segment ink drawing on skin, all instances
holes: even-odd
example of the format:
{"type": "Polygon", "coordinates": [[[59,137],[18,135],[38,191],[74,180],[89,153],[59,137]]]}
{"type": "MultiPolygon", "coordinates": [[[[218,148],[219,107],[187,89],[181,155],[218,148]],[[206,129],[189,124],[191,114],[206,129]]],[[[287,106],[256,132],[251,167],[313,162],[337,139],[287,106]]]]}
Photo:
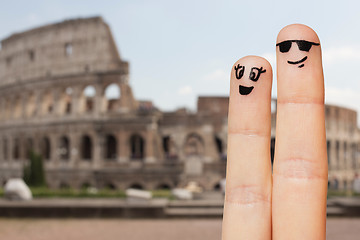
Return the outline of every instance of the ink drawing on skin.
{"type": "MultiPolygon", "coordinates": [[[[252,67],[249,75],[249,79],[254,82],[257,82],[260,77],[261,74],[266,72],[266,69],[263,69],[263,67],[257,68],[259,67],[252,67]]],[[[244,74],[245,70],[245,66],[241,66],[240,64],[237,64],[237,66],[234,66],[235,73],[236,79],[240,80],[244,74]]],[[[243,85],[239,85],[239,93],[242,95],[247,95],[251,93],[254,88],[254,86],[252,86],[248,87],[243,85]]]]}
{"type": "MultiPolygon", "coordinates": [[[[292,45],[293,42],[297,44],[298,48],[300,51],[309,52],[312,46],[318,46],[321,44],[317,43],[311,42],[304,40],[287,40],[276,44],[276,46],[279,46],[279,51],[282,53],[287,53],[290,49],[293,44],[292,45]]],[[[293,61],[287,60],[288,64],[294,65],[298,65],[298,68],[300,68],[304,67],[304,63],[307,59],[309,57],[305,56],[303,58],[299,60],[293,61]]]]}

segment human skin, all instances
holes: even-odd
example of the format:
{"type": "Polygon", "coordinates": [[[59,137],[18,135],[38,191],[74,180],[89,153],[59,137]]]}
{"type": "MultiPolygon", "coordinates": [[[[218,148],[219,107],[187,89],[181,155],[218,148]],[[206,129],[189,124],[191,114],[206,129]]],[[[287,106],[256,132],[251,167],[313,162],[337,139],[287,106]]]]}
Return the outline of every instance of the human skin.
{"type": "MultiPolygon", "coordinates": [[[[308,51],[300,50],[301,44],[293,41],[289,50],[281,53],[278,46],[276,47],[277,59],[277,109],[275,158],[272,172],[270,159],[271,117],[271,97],[272,73],[270,64],[264,58],[253,56],[249,56],[242,58],[235,63],[231,71],[228,125],[228,154],[226,190],[222,234],[222,240],[228,240],[259,239],[263,240],[272,239],[276,240],[289,239],[325,240],[326,226],[327,162],[324,108],[324,85],[321,55],[321,45],[312,45],[308,51]],[[253,66],[265,68],[267,72],[263,72],[256,83],[249,79],[249,72],[253,66]],[[250,94],[246,95],[239,94],[239,85],[254,86],[250,94]],[[235,66],[245,66],[244,74],[242,78],[238,80],[235,66]],[[288,63],[298,61],[307,57],[302,63],[294,64],[288,63]]],[[[276,43],[280,43],[287,40],[304,40],[316,44],[320,42],[315,32],[309,27],[297,23],[283,28],[278,35],[276,43]]]]}

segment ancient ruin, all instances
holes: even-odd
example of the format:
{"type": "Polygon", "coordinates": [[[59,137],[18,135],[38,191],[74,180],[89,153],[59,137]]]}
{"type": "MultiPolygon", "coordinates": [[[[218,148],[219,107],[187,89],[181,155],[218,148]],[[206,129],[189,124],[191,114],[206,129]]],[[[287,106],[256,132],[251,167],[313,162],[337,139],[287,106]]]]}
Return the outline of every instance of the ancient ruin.
{"type": "MultiPolygon", "coordinates": [[[[77,188],[90,186],[100,188],[126,189],[130,187],[142,189],[163,189],[183,186],[192,181],[197,181],[205,190],[218,189],[220,180],[225,177],[227,136],[227,97],[198,97],[197,113],[191,113],[184,109],[180,109],[173,112],[161,112],[152,103],[135,99],[129,81],[128,63],[121,59],[109,27],[100,16],[95,18],[75,19],[48,25],[12,35],[1,41],[0,62],[0,180],[3,184],[11,177],[22,177],[23,165],[27,160],[29,151],[34,150],[42,155],[46,171],[47,185],[52,188],[72,187],[77,188]],[[107,93],[111,87],[117,96],[109,97],[107,93]]],[[[344,108],[326,105],[326,122],[329,163],[329,183],[332,188],[351,188],[355,176],[360,173],[360,142],[356,111],[344,108]]],[[[276,99],[273,103],[271,153],[274,154],[275,135],[276,99]]]]}

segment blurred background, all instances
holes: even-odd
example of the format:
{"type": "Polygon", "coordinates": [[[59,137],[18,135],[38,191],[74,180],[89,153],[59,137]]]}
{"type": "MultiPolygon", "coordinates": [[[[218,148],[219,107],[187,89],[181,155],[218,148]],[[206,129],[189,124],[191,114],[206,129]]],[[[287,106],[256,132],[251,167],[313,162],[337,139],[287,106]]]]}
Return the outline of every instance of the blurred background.
{"type": "Polygon", "coordinates": [[[360,232],[360,134],[357,113],[360,109],[360,85],[356,71],[360,62],[359,3],[355,1],[332,2],[324,1],[291,2],[287,1],[116,1],[21,1],[4,3],[1,9],[0,36],[1,42],[0,63],[0,229],[9,239],[64,239],[113,239],[116,235],[129,239],[220,239],[227,142],[227,112],[230,70],[233,63],[244,55],[257,55],[265,57],[274,67],[271,152],[272,161],[274,155],[276,119],[276,74],[275,41],[279,30],[288,24],[301,23],[310,26],[318,33],[322,47],[326,94],[326,126],[329,169],[328,224],[328,239],[355,239],[360,232]]]}

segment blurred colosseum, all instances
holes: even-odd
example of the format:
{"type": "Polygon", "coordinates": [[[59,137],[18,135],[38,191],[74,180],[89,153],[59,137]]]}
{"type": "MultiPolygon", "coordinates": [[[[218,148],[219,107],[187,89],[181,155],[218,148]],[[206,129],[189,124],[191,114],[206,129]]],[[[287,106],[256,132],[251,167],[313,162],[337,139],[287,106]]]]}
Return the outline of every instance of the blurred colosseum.
{"type": "MultiPolygon", "coordinates": [[[[100,17],[69,20],[14,34],[1,41],[0,65],[0,179],[3,184],[10,178],[22,176],[23,166],[28,160],[28,153],[32,150],[41,154],[44,162],[47,185],[52,188],[93,186],[99,188],[125,189],[130,187],[145,189],[161,189],[185,186],[191,181],[196,181],[206,190],[219,189],[219,182],[225,177],[227,137],[227,97],[199,97],[195,114],[182,108],[172,112],[163,112],[156,108],[151,101],[142,101],[135,99],[129,82],[129,64],[121,59],[109,27],[100,17]]],[[[352,110],[335,106],[325,105],[329,170],[329,187],[336,189],[350,189],[354,179],[360,172],[360,136],[357,124],[357,113],[352,110]]],[[[273,159],[275,142],[276,100],[272,101],[272,127],[271,154],[273,159]]]]}

